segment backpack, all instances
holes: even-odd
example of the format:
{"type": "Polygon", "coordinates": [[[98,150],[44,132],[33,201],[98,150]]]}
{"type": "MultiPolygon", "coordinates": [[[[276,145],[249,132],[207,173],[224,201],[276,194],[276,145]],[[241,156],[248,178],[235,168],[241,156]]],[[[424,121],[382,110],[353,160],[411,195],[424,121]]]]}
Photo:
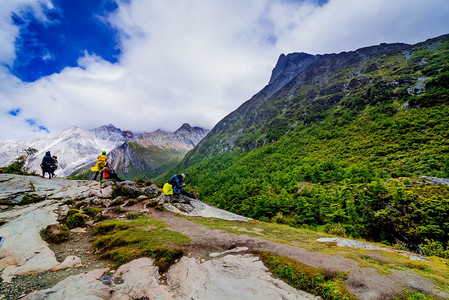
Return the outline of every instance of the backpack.
{"type": "Polygon", "coordinates": [[[173,195],[173,186],[169,183],[165,183],[163,187],[163,193],[166,195],[173,195]]]}

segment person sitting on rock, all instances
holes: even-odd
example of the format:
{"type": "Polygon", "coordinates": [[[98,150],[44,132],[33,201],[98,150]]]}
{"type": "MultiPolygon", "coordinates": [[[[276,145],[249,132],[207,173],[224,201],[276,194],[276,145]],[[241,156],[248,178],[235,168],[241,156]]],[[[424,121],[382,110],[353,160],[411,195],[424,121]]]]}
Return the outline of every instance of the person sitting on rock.
{"type": "Polygon", "coordinates": [[[103,178],[103,171],[106,165],[107,158],[106,153],[106,151],[103,151],[102,154],[97,157],[97,162],[95,166],[91,168],[92,169],[90,170],[95,172],[94,180],[96,180],[99,173],[100,175],[100,182],[103,178]]]}
{"type": "Polygon", "coordinates": [[[103,171],[105,180],[106,179],[110,179],[120,181],[120,182],[124,180],[120,179],[114,169],[112,169],[112,167],[110,163],[107,163],[106,166],[103,171]]]}
{"type": "Polygon", "coordinates": [[[54,173],[57,168],[58,168],[58,163],[59,165],[57,158],[57,156],[52,156],[53,161],[53,165],[51,167],[51,174],[52,178],[56,177],[55,173],[54,173]]]}
{"type": "Polygon", "coordinates": [[[195,196],[194,195],[183,190],[182,189],[185,185],[186,184],[181,182],[185,179],[185,175],[183,174],[179,174],[181,175],[173,175],[169,182],[167,182],[173,186],[173,194],[176,195],[182,194],[190,198],[194,198],[195,200],[195,196]]]}
{"type": "Polygon", "coordinates": [[[40,177],[44,178],[45,177],[45,173],[48,173],[49,175],[49,179],[53,178],[52,177],[52,173],[51,168],[53,165],[53,159],[49,151],[48,150],[42,160],[41,165],[40,164],[42,171],[42,176],[40,177]]]}

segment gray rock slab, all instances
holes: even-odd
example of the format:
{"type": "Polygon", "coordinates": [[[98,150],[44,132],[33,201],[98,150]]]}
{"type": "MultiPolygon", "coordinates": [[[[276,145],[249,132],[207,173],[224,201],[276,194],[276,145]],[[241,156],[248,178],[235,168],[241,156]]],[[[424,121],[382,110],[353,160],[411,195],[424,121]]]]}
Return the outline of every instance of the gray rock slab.
{"type": "Polygon", "coordinates": [[[13,277],[19,275],[32,274],[46,271],[54,267],[59,264],[56,259],[54,253],[48,247],[47,243],[40,238],[40,230],[52,224],[56,224],[58,205],[53,201],[48,200],[14,211],[10,211],[0,214],[0,219],[8,219],[9,221],[0,227],[0,236],[4,236],[5,240],[0,251],[0,267],[2,280],[9,283],[13,277]]]}
{"type": "Polygon", "coordinates": [[[248,300],[279,299],[317,299],[319,298],[302,291],[296,290],[279,279],[273,278],[264,265],[258,258],[251,255],[227,255],[220,258],[209,260],[203,263],[198,262],[196,259],[184,257],[175,265],[169,271],[167,277],[168,284],[172,288],[176,287],[176,293],[177,299],[244,299],[248,300]]]}
{"type": "Polygon", "coordinates": [[[187,197],[188,201],[184,200],[179,203],[171,203],[169,202],[164,205],[170,211],[184,215],[190,216],[205,217],[215,218],[227,220],[242,221],[248,221],[252,219],[245,217],[211,206],[199,200],[188,198],[187,197]]]}

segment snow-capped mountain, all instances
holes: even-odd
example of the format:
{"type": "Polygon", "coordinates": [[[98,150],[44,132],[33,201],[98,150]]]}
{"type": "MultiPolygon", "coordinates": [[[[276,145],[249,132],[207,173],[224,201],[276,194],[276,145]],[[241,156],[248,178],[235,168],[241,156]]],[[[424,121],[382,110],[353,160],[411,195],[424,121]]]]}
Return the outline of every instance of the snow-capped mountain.
{"type": "Polygon", "coordinates": [[[9,164],[27,148],[30,147],[38,150],[35,156],[28,161],[26,165],[31,171],[41,172],[40,164],[43,157],[48,150],[58,158],[59,166],[55,173],[59,176],[66,176],[70,174],[78,168],[94,160],[103,150],[108,152],[116,147],[124,143],[127,137],[118,133],[121,130],[111,125],[96,128],[90,131],[86,131],[76,126],[70,128],[59,133],[40,138],[21,140],[0,144],[0,166],[5,166],[9,164]]]}

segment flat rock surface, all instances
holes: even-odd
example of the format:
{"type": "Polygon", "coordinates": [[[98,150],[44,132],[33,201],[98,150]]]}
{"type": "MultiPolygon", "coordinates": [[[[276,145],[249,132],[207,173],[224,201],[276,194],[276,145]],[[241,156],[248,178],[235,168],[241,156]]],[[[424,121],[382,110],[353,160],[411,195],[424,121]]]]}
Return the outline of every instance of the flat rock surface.
{"type": "Polygon", "coordinates": [[[85,274],[71,276],[60,282],[52,288],[32,293],[22,299],[27,300],[80,299],[109,299],[113,300],[152,299],[212,299],[216,300],[239,299],[257,300],[292,299],[306,300],[319,298],[308,293],[294,289],[282,281],[272,277],[265,266],[258,258],[251,255],[227,255],[203,262],[201,262],[193,258],[184,257],[167,272],[167,283],[161,283],[158,268],[154,266],[150,258],[140,258],[122,266],[116,271],[108,285],[99,280],[108,269],[95,270],[85,274]]]}

